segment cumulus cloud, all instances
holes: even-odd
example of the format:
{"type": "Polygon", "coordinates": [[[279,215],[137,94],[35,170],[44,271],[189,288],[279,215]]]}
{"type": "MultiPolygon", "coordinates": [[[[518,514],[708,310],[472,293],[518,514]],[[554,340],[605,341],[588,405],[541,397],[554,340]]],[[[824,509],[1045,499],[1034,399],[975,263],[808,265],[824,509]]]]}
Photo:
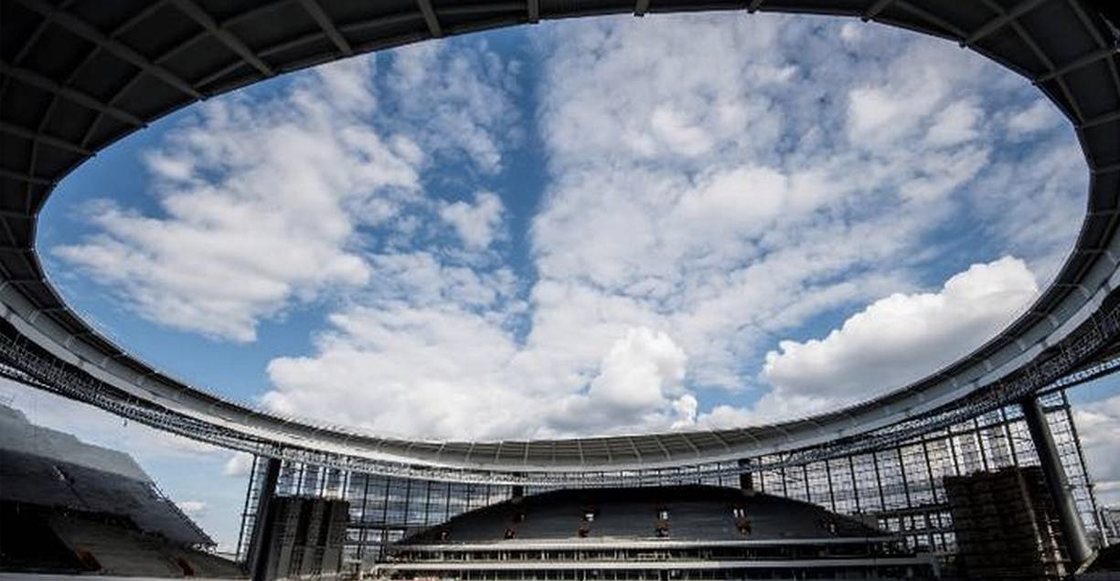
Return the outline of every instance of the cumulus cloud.
{"type": "MultiPolygon", "coordinates": [[[[171,130],[161,146],[147,156],[147,167],[161,213],[142,214],[102,200],[88,210],[97,232],[78,243],[55,248],[55,254],[113,290],[144,318],[175,328],[240,342],[255,341],[258,323],[281,316],[294,303],[308,303],[334,290],[359,289],[371,281],[371,266],[362,252],[365,241],[358,230],[382,226],[415,206],[426,207],[419,175],[434,156],[478,163],[489,172],[501,166],[493,145],[483,139],[488,124],[513,118],[503,86],[493,87],[492,76],[502,80],[507,73],[485,49],[457,52],[444,60],[445,48],[437,45],[399,52],[378,86],[375,57],[363,57],[316,68],[275,93],[258,99],[235,95],[204,104],[196,115],[171,130]],[[415,122],[416,108],[426,106],[412,94],[440,101],[437,115],[415,122]]],[[[448,217],[470,245],[487,242],[495,228],[497,198],[483,194],[476,209],[447,208],[448,217]]]]}
{"type": "MultiPolygon", "coordinates": [[[[976,77],[1000,78],[990,65],[947,44],[877,29],[833,30],[859,58],[838,54],[818,24],[790,18],[736,20],[685,16],[672,19],[596,19],[545,30],[539,123],[549,171],[546,193],[530,229],[534,281],[518,283],[516,273],[478,264],[446,265],[443,252],[420,251],[372,257],[378,283],[363,306],[335,314],[312,355],[276,359],[268,370],[275,389],[264,399],[272,408],[340,419],[381,431],[407,435],[487,438],[562,435],[692,427],[810,413],[917,377],[980,344],[1035,294],[1034,280],[1023,260],[1003,259],[962,272],[938,292],[918,293],[924,263],[947,259],[931,240],[963,214],[985,206],[977,184],[1018,166],[993,148],[1004,126],[994,122],[992,91],[1015,91],[1014,84],[977,84],[976,77]],[[925,357],[912,351],[830,393],[820,378],[795,376],[792,361],[846,351],[866,334],[891,333],[902,318],[906,328],[937,324],[925,357]],[[818,348],[780,340],[819,316],[846,312],[852,322],[818,348]],[[730,390],[747,396],[747,403],[703,409],[707,390],[730,390]]],[[[502,203],[479,193],[474,200],[444,203],[440,215],[466,248],[484,248],[492,241],[502,203]]],[[[993,247],[1005,253],[1019,248],[1011,233],[993,213],[993,247]]],[[[1069,186],[1050,189],[1054,202],[1081,194],[1069,186]]],[[[824,367],[818,373],[860,373],[824,367]]],[[[1033,265],[1039,253],[1025,252],[1033,265]]]]}
{"type": "Polygon", "coordinates": [[[440,217],[454,228],[457,234],[467,248],[476,250],[488,247],[494,238],[497,228],[501,221],[503,205],[499,197],[491,192],[480,192],[475,197],[474,204],[462,201],[446,204],[439,212],[440,217]]]}
{"type": "Polygon", "coordinates": [[[311,142],[370,166],[358,177],[309,166],[303,183],[327,183],[292,212],[266,205],[280,198],[240,197],[242,169],[165,146],[148,158],[153,174],[174,187],[159,199],[169,216],[152,218],[111,206],[96,214],[121,222],[61,253],[92,271],[132,260],[137,270],[105,279],[156,321],[170,309],[186,309],[167,324],[246,341],[259,323],[316,301],[328,315],[309,352],[276,357],[266,370],[272,387],[261,401],[271,409],[407,436],[496,438],[678,429],[807,413],[918,377],[979,344],[1034,293],[1034,275],[1044,280],[1074,232],[1085,181],[1070,134],[1047,130],[1037,142],[1014,137],[1010,112],[1031,108],[1037,94],[1027,84],[951,44],[869,25],[769,15],[746,18],[691,16],[590,19],[541,28],[533,46],[534,74],[519,76],[521,64],[480,43],[455,40],[409,48],[361,73],[312,78],[245,114],[254,136],[270,135],[275,119],[302,129],[307,106],[337,108],[311,142]],[[284,269],[253,267],[224,233],[244,233],[245,220],[227,226],[220,217],[266,213],[265,239],[277,261],[287,242],[270,242],[325,207],[336,221],[318,226],[307,261],[331,265],[308,280],[284,269]],[[178,228],[215,241],[203,257],[223,268],[209,278],[269,289],[246,298],[182,286],[171,274],[199,280],[173,251],[197,240],[167,237],[178,228]],[[874,336],[933,326],[932,342],[864,372],[830,364],[874,336]],[[523,204],[520,176],[506,173],[523,152],[513,148],[526,128],[538,130],[545,172],[542,199],[523,204]],[[220,200],[218,217],[192,218],[196,201],[220,200]],[[118,255],[99,263],[85,255],[119,248],[118,255]],[[833,373],[854,379],[839,387],[820,378],[833,373]],[[134,232],[142,220],[155,232],[142,240],[134,232]],[[511,218],[530,223],[526,233],[513,232],[511,218]],[[951,279],[941,290],[922,292],[935,280],[951,279]],[[184,190],[181,216],[169,200],[184,190]],[[510,249],[509,240],[527,240],[528,248],[510,249]],[[986,263],[949,277],[969,262],[986,263]],[[832,320],[847,322],[828,335],[832,320]]]}
{"type": "Polygon", "coordinates": [[[1027,107],[1014,111],[1007,119],[1007,128],[1010,133],[1017,138],[1052,128],[1060,124],[1062,117],[1054,105],[1044,98],[1038,98],[1027,107]]]}
{"type": "Polygon", "coordinates": [[[374,105],[367,62],[351,61],[316,71],[316,80],[304,76],[289,93],[261,105],[233,98],[204,104],[199,116],[173,131],[168,144],[152,155],[149,165],[165,217],[147,216],[106,202],[93,207],[93,221],[101,232],[78,244],[56,248],[56,254],[85,270],[95,279],[118,290],[141,315],[158,323],[237,341],[252,341],[258,320],[275,316],[293,299],[309,300],[334,285],[356,287],[370,280],[368,264],[350,247],[358,213],[370,199],[388,189],[405,193],[417,189],[416,169],[361,121],[374,105]],[[337,96],[326,89],[339,84],[353,87],[337,96]]]}
{"type": "Polygon", "coordinates": [[[390,66],[392,78],[385,91],[396,97],[392,100],[390,126],[401,131],[418,134],[417,138],[425,151],[438,153],[461,152],[469,156],[474,166],[486,173],[495,173],[502,169],[505,155],[503,144],[516,139],[518,135],[518,113],[511,101],[511,96],[518,92],[517,73],[521,64],[515,59],[503,58],[490,49],[486,40],[481,40],[475,46],[461,41],[459,47],[466,50],[449,50],[447,44],[426,43],[410,46],[395,52],[390,66]]]}
{"type": "Polygon", "coordinates": [[[560,425],[568,424],[577,430],[611,431],[625,425],[626,429],[636,429],[648,424],[665,426],[665,416],[673,417],[676,424],[691,424],[695,417],[696,401],[692,395],[683,392],[681,383],[685,377],[687,355],[667,334],[642,327],[629,329],[624,336],[615,341],[601,362],[598,374],[591,380],[586,394],[574,395],[560,403],[556,420],[560,425]]]}
{"type": "Polygon", "coordinates": [[[426,306],[414,307],[402,302],[387,302],[375,308],[359,308],[331,316],[332,330],[319,337],[318,353],[303,357],[286,357],[273,360],[268,367],[269,378],[278,387],[264,397],[268,407],[290,414],[331,417],[332,421],[371,428],[383,433],[406,435],[461,435],[480,436],[514,433],[531,425],[523,411],[536,407],[506,379],[504,369],[517,350],[506,333],[483,316],[455,307],[426,306]]]}
{"type": "Polygon", "coordinates": [[[1006,257],[987,264],[977,264],[949,279],[939,291],[930,293],[896,294],[876,301],[853,315],[821,339],[780,342],[778,349],[767,352],[761,375],[775,387],[775,396],[797,396],[826,399],[832,402],[849,402],[905,385],[964,355],[1010,322],[1037,294],[1038,289],[1032,274],[1022,260],[1006,257]]]}

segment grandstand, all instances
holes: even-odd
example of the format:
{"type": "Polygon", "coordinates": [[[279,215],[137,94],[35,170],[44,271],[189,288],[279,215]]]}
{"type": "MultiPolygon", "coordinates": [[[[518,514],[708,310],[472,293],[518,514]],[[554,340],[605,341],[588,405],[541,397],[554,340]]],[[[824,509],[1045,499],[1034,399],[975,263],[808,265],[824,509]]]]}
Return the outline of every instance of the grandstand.
{"type": "Polygon", "coordinates": [[[0,523],[0,571],[81,573],[86,572],[121,575],[142,575],[164,577],[203,576],[242,577],[241,569],[235,563],[210,553],[214,542],[162,492],[127,454],[80,442],[70,435],[31,424],[20,412],[0,405],[0,523]]]}
{"type": "Polygon", "coordinates": [[[695,485],[638,489],[602,489],[562,490],[517,498],[455,517],[447,522],[399,541],[385,563],[374,567],[374,575],[394,579],[441,577],[468,579],[768,579],[818,578],[909,579],[934,578],[938,563],[930,554],[914,554],[896,537],[814,505],[736,489],[695,485]]]}
{"type": "MultiPolygon", "coordinates": [[[[0,0],[0,311],[0,374],[169,432],[256,455],[258,462],[245,504],[244,549],[260,534],[255,517],[271,497],[289,491],[350,499],[349,561],[356,571],[369,569],[390,544],[465,511],[515,498],[518,490],[733,482],[749,473],[756,488],[851,514],[868,514],[915,549],[922,544],[949,555],[955,544],[941,479],[1006,465],[1040,465],[1075,566],[1091,559],[1102,528],[1064,390],[1120,367],[1120,57],[1116,22],[1089,0],[709,0],[513,0],[391,0],[355,3],[336,0],[129,0],[59,4],[45,0],[0,0]],[[1076,131],[1090,177],[1085,216],[1075,248],[1054,280],[1023,315],[977,350],[921,380],[851,407],[781,424],[704,431],[570,439],[486,442],[406,440],[283,417],[223,398],[162,373],[101,334],[63,301],[43,272],[35,243],[38,215],[58,182],[77,166],[111,144],[182,107],[286,72],[371,51],[485,29],[600,14],[697,11],[813,13],[860,18],[952,40],[1022,75],[1051,100],[1076,131]]],[[[141,482],[125,492],[142,506],[143,484],[122,460],[87,449],[91,462],[36,464],[37,451],[5,448],[4,464],[36,481],[78,482],[106,466],[123,482],[141,482]]],[[[140,525],[146,516],[130,511],[129,522],[179,541],[206,540],[174,517],[140,525]]],[[[72,509],[116,527],[96,506],[72,509]]],[[[49,487],[61,500],[69,493],[58,484],[49,487]]]]}

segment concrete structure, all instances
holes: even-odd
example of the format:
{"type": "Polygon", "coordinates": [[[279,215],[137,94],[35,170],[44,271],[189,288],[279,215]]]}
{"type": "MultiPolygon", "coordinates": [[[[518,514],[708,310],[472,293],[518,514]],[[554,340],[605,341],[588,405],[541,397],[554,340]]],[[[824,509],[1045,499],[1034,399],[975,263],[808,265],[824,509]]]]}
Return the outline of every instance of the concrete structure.
{"type": "Polygon", "coordinates": [[[262,562],[258,571],[254,571],[253,579],[331,579],[337,577],[341,569],[341,557],[349,506],[346,501],[315,498],[286,497],[276,499],[270,503],[268,525],[263,531],[262,544],[268,549],[261,553],[262,562]]]}

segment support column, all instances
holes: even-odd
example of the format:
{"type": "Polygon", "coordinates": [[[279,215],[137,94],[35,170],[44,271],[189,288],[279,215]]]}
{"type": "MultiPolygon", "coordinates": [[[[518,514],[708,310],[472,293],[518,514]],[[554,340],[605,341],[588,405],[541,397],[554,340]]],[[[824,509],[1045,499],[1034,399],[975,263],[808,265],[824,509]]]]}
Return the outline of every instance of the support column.
{"type": "MultiPolygon", "coordinates": [[[[744,471],[739,473],[739,482],[741,490],[752,491],[754,490],[753,481],[753,473],[748,471],[744,471]]],[[[751,465],[750,459],[738,459],[738,464],[741,469],[749,469],[751,465]]]]}
{"type": "Polygon", "coordinates": [[[1020,403],[1027,426],[1034,444],[1047,485],[1054,502],[1070,559],[1075,569],[1086,562],[1090,558],[1092,553],[1084,527],[1074,499],[1054,440],[1041,405],[1036,397],[1031,396],[1020,403]]]}
{"type": "Polygon", "coordinates": [[[274,458],[268,458],[266,466],[264,476],[258,496],[256,515],[248,557],[248,572],[252,581],[267,581],[267,566],[271,547],[268,542],[269,532],[272,527],[271,503],[276,491],[281,464],[281,460],[274,458]]]}

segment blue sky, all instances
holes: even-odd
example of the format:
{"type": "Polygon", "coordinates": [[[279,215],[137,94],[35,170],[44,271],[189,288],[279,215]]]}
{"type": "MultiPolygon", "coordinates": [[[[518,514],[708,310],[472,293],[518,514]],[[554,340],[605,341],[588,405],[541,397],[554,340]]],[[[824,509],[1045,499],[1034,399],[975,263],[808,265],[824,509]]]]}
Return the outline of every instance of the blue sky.
{"type": "MultiPolygon", "coordinates": [[[[792,418],[847,404],[899,387],[968,352],[1024,310],[1056,271],[1072,243],[1084,208],[1088,175],[1071,127],[1029,82],[949,43],[857,21],[812,17],[690,15],[587,19],[443,40],[291,74],[179,112],[100,154],[61,183],[42,216],[38,244],[52,279],[89,321],[140,356],[182,379],[254,406],[404,436],[460,438],[542,437],[727,426],[792,418]]],[[[168,461],[152,450],[145,465],[165,483],[178,478],[187,463],[237,475],[228,453],[175,444],[168,461]]],[[[1094,431],[1120,426],[1120,399],[1107,381],[1081,402],[1094,431]]],[[[172,491],[228,516],[232,500],[191,477],[172,491]]],[[[1115,444],[1106,436],[1092,445],[1103,452],[1115,444]]]]}

